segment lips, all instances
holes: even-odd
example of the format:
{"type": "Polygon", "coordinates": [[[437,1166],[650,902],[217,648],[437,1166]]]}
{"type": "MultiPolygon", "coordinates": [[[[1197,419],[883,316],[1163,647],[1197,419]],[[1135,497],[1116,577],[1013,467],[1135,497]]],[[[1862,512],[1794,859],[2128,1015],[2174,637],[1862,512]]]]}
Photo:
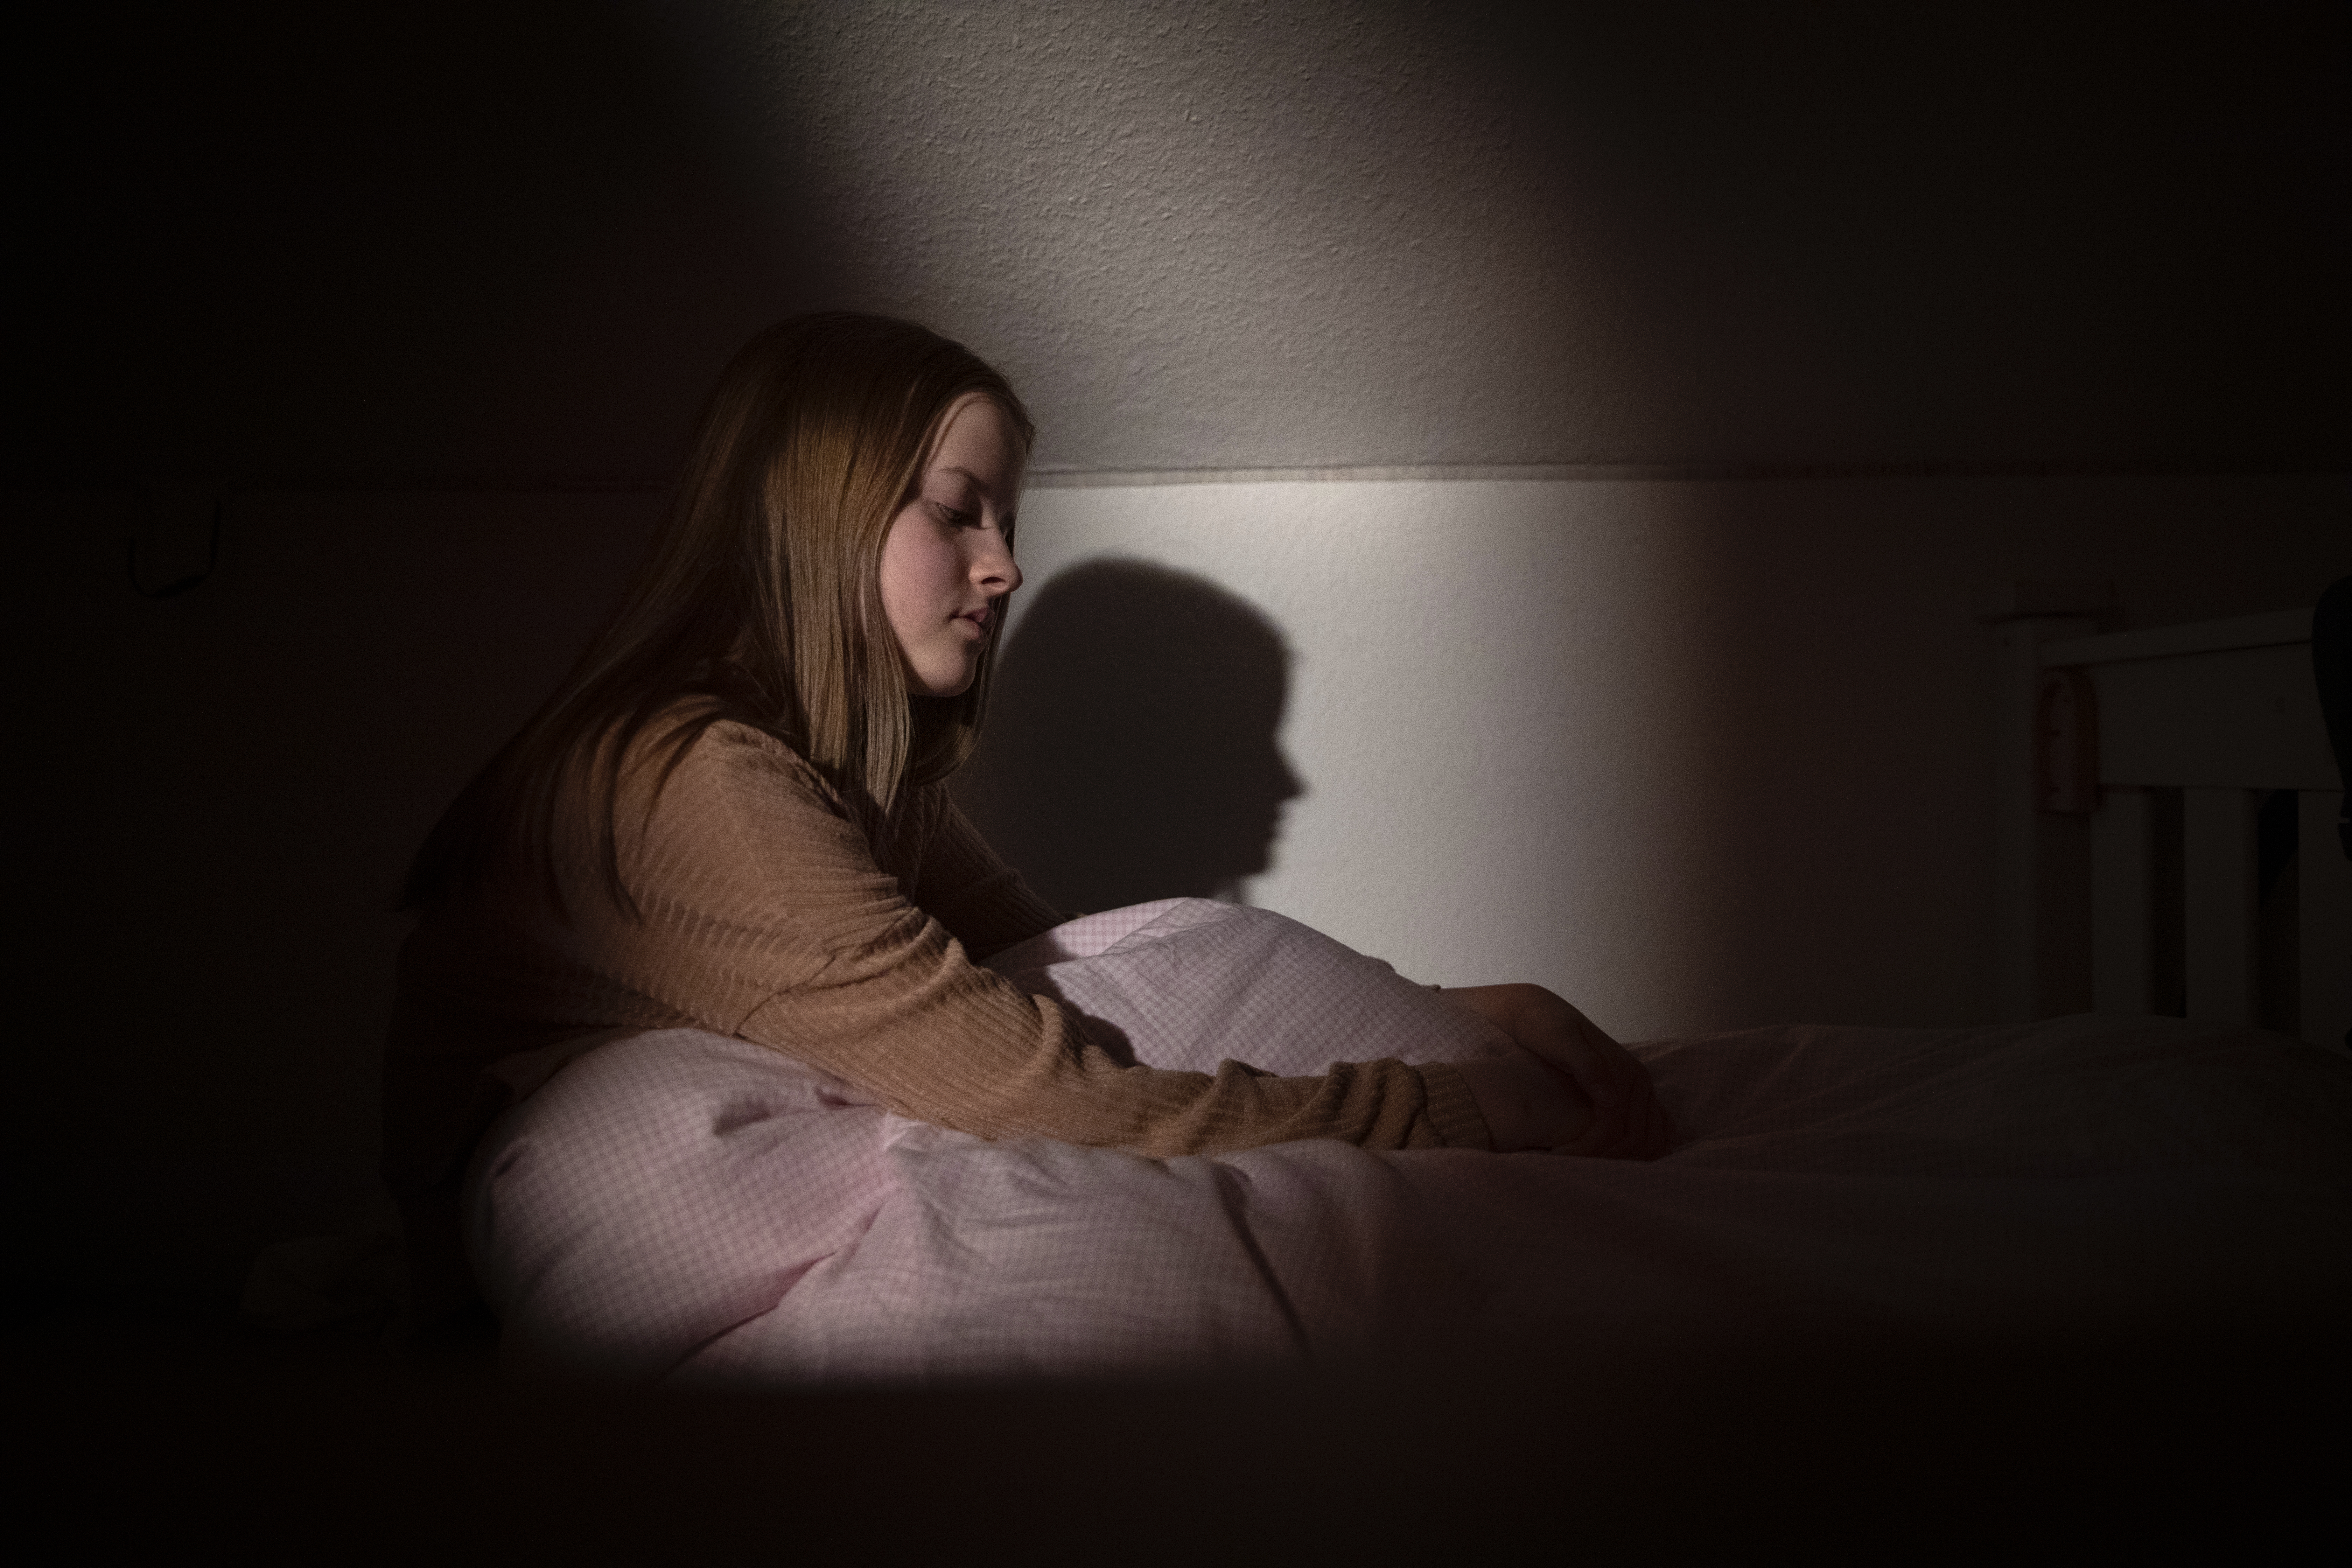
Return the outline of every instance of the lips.
{"type": "Polygon", "coordinates": [[[991,609],[985,606],[976,611],[967,612],[957,618],[974,624],[984,634],[990,627],[992,614],[991,609]]]}

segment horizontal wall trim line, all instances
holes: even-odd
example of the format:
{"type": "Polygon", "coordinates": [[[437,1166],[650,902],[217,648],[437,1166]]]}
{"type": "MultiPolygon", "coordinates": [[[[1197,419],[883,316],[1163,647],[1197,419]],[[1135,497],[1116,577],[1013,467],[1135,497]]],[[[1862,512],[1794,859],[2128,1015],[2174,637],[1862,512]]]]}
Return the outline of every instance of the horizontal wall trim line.
{"type": "Polygon", "coordinates": [[[318,495],[667,494],[674,482],[666,479],[581,479],[548,478],[416,478],[370,476],[219,476],[171,473],[144,478],[47,479],[0,482],[0,494],[136,493],[158,489],[186,493],[205,491],[222,497],[257,495],[318,495]]]}
{"type": "Polygon", "coordinates": [[[1549,482],[1748,481],[1902,479],[2287,477],[2352,474],[2352,465],[2308,465],[2265,463],[2125,464],[2044,463],[1854,463],[1851,464],[1528,464],[1261,468],[1139,470],[1043,469],[1027,476],[1030,489],[1140,488],[1203,484],[1290,482],[1512,481],[1549,482]]]}
{"type": "MultiPolygon", "coordinates": [[[[2352,463],[2186,462],[2175,464],[2006,463],[1701,464],[1525,464],[1241,468],[1133,470],[1041,468],[1026,476],[1029,489],[1141,488],[1235,483],[1493,481],[1551,482],[1771,481],[1958,479],[2352,478],[2352,463]]],[[[173,475],[146,479],[120,476],[0,478],[0,494],[137,491],[157,483],[180,490],[210,489],[220,494],[667,494],[674,481],[657,478],[574,479],[550,477],[416,477],[347,475],[173,475]]]]}

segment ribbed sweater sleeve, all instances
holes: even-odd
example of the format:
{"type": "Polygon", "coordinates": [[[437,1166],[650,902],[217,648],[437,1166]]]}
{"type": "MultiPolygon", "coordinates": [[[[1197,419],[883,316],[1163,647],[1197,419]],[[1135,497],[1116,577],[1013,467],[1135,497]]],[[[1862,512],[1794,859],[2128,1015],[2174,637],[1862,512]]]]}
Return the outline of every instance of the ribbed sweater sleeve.
{"type": "Polygon", "coordinates": [[[929,790],[928,828],[910,889],[911,900],[937,919],[973,958],[982,959],[1076,917],[1047,905],[996,854],[941,786],[929,790]]]}
{"type": "MultiPolygon", "coordinates": [[[[625,792],[617,823],[624,878],[641,908],[634,921],[597,896],[588,876],[567,879],[573,916],[560,936],[568,962],[700,1026],[762,1044],[839,1077],[903,1115],[993,1139],[1032,1134],[1168,1156],[1328,1136],[1377,1150],[1488,1144],[1484,1121],[1456,1074],[1385,1060],[1341,1067],[1320,1078],[1277,1078],[1229,1059],[1213,1075],[1123,1066],[1093,1044],[1062,1007],[974,964],[956,931],[912,900],[812,769],[772,735],[720,722],[698,740],[648,809],[645,795],[625,792]]],[[[934,801],[913,884],[939,896],[975,941],[1014,940],[1053,921],[943,800],[934,801]]]]}

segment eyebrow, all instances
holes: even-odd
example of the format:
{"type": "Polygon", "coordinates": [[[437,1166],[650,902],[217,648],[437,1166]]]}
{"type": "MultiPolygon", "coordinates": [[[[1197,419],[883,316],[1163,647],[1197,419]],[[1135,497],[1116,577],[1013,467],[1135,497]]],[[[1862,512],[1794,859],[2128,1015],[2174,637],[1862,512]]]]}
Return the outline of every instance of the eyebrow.
{"type": "Polygon", "coordinates": [[[962,467],[951,465],[940,465],[929,469],[930,474],[950,474],[962,477],[985,494],[991,493],[991,488],[980,476],[962,467]]]}

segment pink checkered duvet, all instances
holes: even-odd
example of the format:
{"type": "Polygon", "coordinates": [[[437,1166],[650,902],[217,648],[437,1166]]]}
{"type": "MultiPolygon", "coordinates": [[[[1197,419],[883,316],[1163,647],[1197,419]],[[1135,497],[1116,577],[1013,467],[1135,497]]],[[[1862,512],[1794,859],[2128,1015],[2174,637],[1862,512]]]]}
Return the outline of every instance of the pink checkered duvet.
{"type": "MultiPolygon", "coordinates": [[[[1469,1340],[1741,1342],[1798,1330],[1959,1338],[2158,1331],[2352,1308],[2352,1065],[2277,1036],[2166,1020],[2077,1017],[2010,1028],[1937,1031],[1793,1026],[1637,1045],[1684,1142],[1652,1164],[1451,1150],[1379,1154],[1325,1141],[1165,1161],[1038,1140],[995,1143],[894,1117],[835,1080],[746,1042],[691,1030],[621,1037],[574,1058],[494,1128],[477,1160],[467,1200],[475,1266],[517,1370],[687,1382],[919,1382],[975,1376],[1126,1373],[1335,1360],[1469,1340]]],[[[1171,900],[1074,921],[993,961],[1000,972],[1078,1008],[1105,1044],[1156,1065],[1209,1069],[1227,1056],[1277,1073],[1319,1073],[1332,1060],[1454,1060],[1515,1048],[1491,1029],[1378,963],[1267,910],[1171,900]]]]}

